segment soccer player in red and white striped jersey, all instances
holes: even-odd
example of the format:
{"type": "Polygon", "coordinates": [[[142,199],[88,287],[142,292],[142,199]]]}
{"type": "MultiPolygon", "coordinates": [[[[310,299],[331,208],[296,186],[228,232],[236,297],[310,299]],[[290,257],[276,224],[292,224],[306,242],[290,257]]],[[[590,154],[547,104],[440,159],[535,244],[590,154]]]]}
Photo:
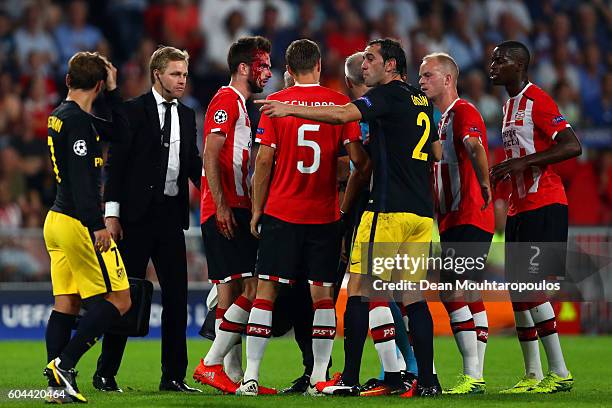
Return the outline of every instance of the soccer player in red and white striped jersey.
{"type": "MultiPolygon", "coordinates": [[[[519,274],[525,274],[530,265],[522,265],[521,260],[530,257],[523,253],[515,254],[517,243],[561,243],[563,251],[553,251],[546,247],[538,250],[538,265],[546,275],[563,275],[565,267],[565,252],[568,233],[568,213],[565,192],[559,176],[555,174],[550,165],[581,155],[581,146],[573,130],[559,111],[557,106],[548,94],[528,80],[527,74],[530,57],[528,49],[521,42],[507,41],[500,44],[494,49],[490,69],[490,77],[494,85],[504,86],[510,97],[503,109],[504,114],[502,132],[506,160],[491,169],[491,178],[493,183],[509,177],[512,185],[508,218],[506,225],[506,278],[512,278],[519,274]]],[[[517,333],[522,349],[525,365],[525,376],[513,387],[502,392],[515,393],[531,392],[538,393],[550,393],[570,390],[573,385],[573,379],[565,364],[556,327],[556,316],[550,303],[541,292],[527,301],[513,301],[517,333]],[[542,340],[548,361],[549,373],[543,376],[539,353],[538,337],[542,340]]]]}
{"type": "MultiPolygon", "coordinates": [[[[316,383],[324,381],[332,349],[336,328],[333,287],[336,282],[342,233],[339,222],[341,215],[338,199],[337,176],[337,155],[343,144],[357,169],[348,181],[365,185],[368,180],[369,159],[361,144],[361,131],[357,122],[335,125],[292,117],[270,118],[264,114],[259,123],[256,141],[260,143],[253,178],[253,214],[251,222],[251,232],[260,239],[256,268],[259,281],[247,327],[247,365],[244,378],[236,393],[240,395],[256,395],[262,391],[258,384],[260,363],[271,334],[273,308],[280,284],[293,284],[303,272],[310,285],[314,314],[312,325],[312,346],[314,361],[307,394],[317,395],[316,383]]],[[[295,78],[295,85],[268,97],[288,104],[311,106],[340,106],[350,102],[346,96],[319,85],[321,58],[319,47],[313,41],[302,39],[291,43],[286,52],[288,72],[295,78]]]]}
{"type": "Polygon", "coordinates": [[[251,157],[251,125],[245,105],[247,99],[254,93],[262,92],[264,86],[271,76],[270,65],[270,41],[262,37],[244,37],[231,45],[228,55],[228,62],[231,78],[229,86],[222,87],[212,99],[206,113],[204,127],[204,169],[201,186],[201,227],[208,267],[208,275],[211,282],[217,284],[218,300],[216,315],[216,336],[212,346],[193,374],[193,378],[197,381],[231,393],[235,392],[238,380],[242,377],[241,354],[241,336],[246,326],[256,290],[257,280],[253,277],[258,243],[250,233],[249,223],[251,217],[250,180],[248,176],[251,157]]]}
{"type": "MultiPolygon", "coordinates": [[[[473,258],[487,256],[494,230],[494,219],[493,208],[490,204],[492,194],[489,180],[487,154],[488,150],[485,125],[480,114],[472,104],[459,98],[457,88],[459,69],[453,58],[446,53],[434,53],[424,57],[419,74],[421,88],[442,113],[438,128],[438,134],[442,152],[441,157],[434,165],[435,204],[442,248],[446,255],[449,250],[455,255],[473,258]]],[[[463,293],[441,292],[441,297],[449,314],[451,327],[463,359],[463,373],[457,385],[446,392],[452,394],[466,394],[481,393],[485,391],[483,372],[484,356],[488,334],[488,323],[483,303],[479,293],[463,293]]],[[[440,279],[447,281],[468,280],[477,281],[481,279],[476,270],[467,270],[460,274],[444,270],[440,279]]]]}

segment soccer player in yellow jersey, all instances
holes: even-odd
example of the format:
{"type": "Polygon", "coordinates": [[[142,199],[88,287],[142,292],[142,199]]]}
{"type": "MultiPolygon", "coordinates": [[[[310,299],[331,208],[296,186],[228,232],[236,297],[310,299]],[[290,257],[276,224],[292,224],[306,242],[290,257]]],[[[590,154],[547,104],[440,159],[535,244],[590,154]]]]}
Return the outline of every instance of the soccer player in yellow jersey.
{"type": "Polygon", "coordinates": [[[52,113],[48,120],[48,146],[57,185],[57,193],[54,203],[45,220],[44,237],[51,261],[51,275],[55,304],[47,325],[46,338],[48,364],[44,371],[50,386],[61,399],[50,398],[49,402],[88,402],[77,387],[74,368],[81,357],[131,306],[128,280],[122,259],[104,223],[101,208],[101,170],[103,163],[100,136],[107,138],[121,136],[126,126],[125,117],[121,115],[121,100],[116,83],[116,69],[103,57],[96,53],[79,52],[70,59],[66,79],[69,95],[52,113]],[[113,124],[90,115],[93,101],[105,86],[113,115],[113,124]],[[71,332],[82,303],[88,311],[80,320],[76,333],[71,337],[71,332]]]}
{"type": "MultiPolygon", "coordinates": [[[[399,275],[387,269],[380,274],[373,269],[373,260],[385,258],[376,256],[381,250],[389,257],[404,254],[413,258],[428,255],[433,223],[433,206],[429,170],[429,159],[433,121],[433,107],[423,92],[403,81],[406,74],[406,58],[400,44],[392,39],[371,40],[364,51],[362,67],[365,82],[371,89],[361,97],[345,105],[318,107],[299,106],[268,100],[255,102],[263,105],[261,111],[269,117],[292,116],[334,124],[363,120],[369,124],[370,140],[369,146],[373,164],[372,187],[367,207],[360,221],[352,251],[345,323],[348,342],[351,327],[367,317],[375,346],[385,370],[384,379],[375,386],[357,390],[358,378],[347,370],[330,381],[317,384],[317,389],[325,394],[364,395],[370,396],[397,394],[427,396],[437,396],[441,391],[433,371],[433,322],[427,305],[420,292],[411,290],[401,293],[402,302],[408,317],[419,373],[417,390],[408,389],[402,380],[396,353],[395,330],[386,291],[377,289],[373,282],[378,280],[390,281],[399,275]],[[372,288],[385,297],[381,302],[363,298],[375,293],[372,288]]],[[[349,180],[341,210],[348,210],[358,192],[349,180]]],[[[410,272],[409,278],[414,281],[425,278],[426,270],[419,266],[410,272]]],[[[359,357],[363,345],[355,344],[350,353],[359,357]]]]}

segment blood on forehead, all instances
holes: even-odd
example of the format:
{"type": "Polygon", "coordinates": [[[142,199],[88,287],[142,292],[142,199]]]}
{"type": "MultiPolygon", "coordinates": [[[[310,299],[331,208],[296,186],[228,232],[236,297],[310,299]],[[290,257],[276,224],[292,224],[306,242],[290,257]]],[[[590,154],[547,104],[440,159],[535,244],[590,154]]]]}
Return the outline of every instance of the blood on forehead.
{"type": "Polygon", "coordinates": [[[263,70],[270,67],[270,57],[267,52],[260,50],[256,50],[252,57],[251,65],[251,69],[255,77],[259,76],[263,70]]]}

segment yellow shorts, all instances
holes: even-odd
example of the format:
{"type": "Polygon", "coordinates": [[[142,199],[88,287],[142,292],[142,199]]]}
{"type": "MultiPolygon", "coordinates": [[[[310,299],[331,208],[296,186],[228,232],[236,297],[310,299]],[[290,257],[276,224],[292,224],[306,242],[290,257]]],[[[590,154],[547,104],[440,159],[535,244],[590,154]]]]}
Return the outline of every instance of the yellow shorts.
{"type": "Polygon", "coordinates": [[[422,217],[412,213],[376,213],[369,211],[365,211],[362,216],[353,245],[350,262],[350,273],[367,274],[386,281],[395,281],[400,279],[417,281],[425,278],[427,273],[427,259],[432,236],[433,219],[428,217],[422,217]],[[362,267],[363,263],[367,267],[362,267]]]}
{"type": "Polygon", "coordinates": [[[50,210],[44,222],[44,240],[51,259],[51,277],[54,296],[72,294],[77,294],[83,299],[105,293],[129,289],[128,279],[122,259],[115,242],[111,240],[110,249],[103,253],[97,252],[94,248],[93,234],[75,218],[50,210]]]}

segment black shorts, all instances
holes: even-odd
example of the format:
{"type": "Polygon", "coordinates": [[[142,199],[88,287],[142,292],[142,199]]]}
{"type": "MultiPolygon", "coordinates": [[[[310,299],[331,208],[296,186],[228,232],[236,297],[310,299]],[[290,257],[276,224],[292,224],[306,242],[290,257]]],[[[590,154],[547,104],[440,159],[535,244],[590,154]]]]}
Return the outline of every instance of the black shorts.
{"type": "Polygon", "coordinates": [[[479,281],[483,280],[484,268],[480,266],[485,264],[489,251],[493,234],[483,230],[473,225],[466,224],[452,227],[440,234],[440,238],[443,258],[448,257],[454,258],[455,269],[442,269],[441,276],[441,282],[453,282],[457,280],[464,280],[479,281]],[[467,261],[469,259],[477,261],[472,263],[467,261]],[[457,261],[461,258],[465,259],[462,261],[457,261]]]}
{"type": "Polygon", "coordinates": [[[250,232],[250,225],[251,213],[248,209],[232,208],[233,213],[238,226],[234,228],[235,235],[233,239],[229,240],[222,235],[217,228],[215,215],[211,216],[201,227],[204,249],[208,266],[208,277],[211,283],[224,283],[235,279],[253,276],[257,254],[257,240],[250,232]]]}
{"type": "Polygon", "coordinates": [[[324,224],[297,224],[286,222],[268,215],[263,215],[261,223],[261,236],[258,253],[256,270],[259,278],[291,284],[301,278],[307,279],[310,284],[322,286],[333,286],[337,280],[338,266],[340,256],[341,236],[339,222],[324,224]]]}
{"type": "Polygon", "coordinates": [[[552,277],[565,277],[565,272],[568,232],[568,206],[560,204],[553,204],[536,209],[516,214],[507,218],[505,233],[505,247],[506,280],[513,282],[528,281],[526,282],[537,281],[552,277]]]}

